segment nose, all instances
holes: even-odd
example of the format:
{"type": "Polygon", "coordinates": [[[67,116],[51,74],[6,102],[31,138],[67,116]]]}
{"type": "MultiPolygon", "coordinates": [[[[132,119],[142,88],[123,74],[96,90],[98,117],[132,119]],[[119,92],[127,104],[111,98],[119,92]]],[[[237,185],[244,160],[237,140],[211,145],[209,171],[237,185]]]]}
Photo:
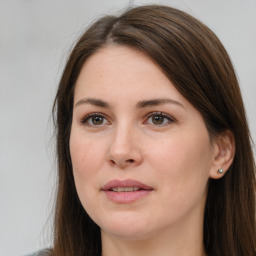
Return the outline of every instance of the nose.
{"type": "Polygon", "coordinates": [[[137,129],[132,129],[127,127],[120,127],[114,132],[110,145],[107,155],[107,159],[111,165],[116,166],[123,169],[128,167],[131,166],[137,166],[141,164],[143,160],[143,156],[141,151],[141,147],[139,146],[139,142],[140,140],[138,136],[138,132],[134,131],[137,129]]]}

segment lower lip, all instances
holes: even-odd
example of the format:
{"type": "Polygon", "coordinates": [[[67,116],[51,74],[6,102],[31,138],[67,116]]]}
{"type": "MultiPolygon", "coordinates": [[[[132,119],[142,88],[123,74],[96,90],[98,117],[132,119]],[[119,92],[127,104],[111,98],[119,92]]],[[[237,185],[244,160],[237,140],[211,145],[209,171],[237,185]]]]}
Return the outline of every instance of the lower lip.
{"type": "Polygon", "coordinates": [[[151,191],[152,193],[152,190],[137,190],[139,191],[127,192],[120,192],[108,191],[104,191],[108,198],[116,203],[125,204],[131,203],[144,197],[150,194],[151,191]]]}

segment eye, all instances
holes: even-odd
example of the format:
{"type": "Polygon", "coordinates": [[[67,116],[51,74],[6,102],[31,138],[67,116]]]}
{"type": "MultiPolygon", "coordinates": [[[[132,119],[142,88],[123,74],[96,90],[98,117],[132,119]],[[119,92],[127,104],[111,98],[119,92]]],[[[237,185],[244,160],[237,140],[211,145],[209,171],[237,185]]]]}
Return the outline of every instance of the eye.
{"type": "Polygon", "coordinates": [[[92,113],[94,114],[90,114],[86,116],[81,120],[81,124],[89,126],[103,126],[109,124],[108,120],[101,114],[99,113],[92,113]]]}
{"type": "Polygon", "coordinates": [[[156,112],[149,114],[147,117],[146,123],[148,123],[152,125],[162,126],[170,123],[174,122],[174,119],[168,115],[166,114],[161,113],[163,112],[156,112]]]}

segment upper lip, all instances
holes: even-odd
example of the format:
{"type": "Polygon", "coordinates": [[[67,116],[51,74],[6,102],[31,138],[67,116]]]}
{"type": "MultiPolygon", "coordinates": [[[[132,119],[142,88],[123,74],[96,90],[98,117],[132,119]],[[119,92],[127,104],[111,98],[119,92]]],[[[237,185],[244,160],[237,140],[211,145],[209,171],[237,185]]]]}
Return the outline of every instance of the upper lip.
{"type": "Polygon", "coordinates": [[[131,179],[127,179],[125,180],[111,180],[104,185],[102,189],[103,190],[107,191],[108,190],[113,190],[111,189],[120,187],[122,188],[127,187],[138,187],[139,189],[146,190],[153,190],[153,188],[143,183],[136,180],[131,179]]]}

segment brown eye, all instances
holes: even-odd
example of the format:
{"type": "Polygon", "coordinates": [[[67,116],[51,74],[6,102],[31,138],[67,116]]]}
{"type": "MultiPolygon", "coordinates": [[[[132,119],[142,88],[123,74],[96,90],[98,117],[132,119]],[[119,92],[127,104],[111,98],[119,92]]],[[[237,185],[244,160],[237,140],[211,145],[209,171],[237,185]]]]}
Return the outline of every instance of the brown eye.
{"type": "Polygon", "coordinates": [[[163,124],[165,120],[166,119],[162,116],[153,116],[152,119],[152,123],[158,125],[163,124]]]}
{"type": "Polygon", "coordinates": [[[96,114],[91,114],[87,116],[81,120],[81,124],[85,125],[86,126],[96,127],[97,126],[103,126],[109,124],[108,120],[102,115],[100,114],[94,113],[96,114]]]}
{"type": "Polygon", "coordinates": [[[93,116],[95,117],[91,117],[91,121],[93,125],[102,125],[104,121],[104,118],[100,116],[93,116]]]}
{"type": "Polygon", "coordinates": [[[174,119],[169,116],[170,115],[164,114],[161,112],[157,112],[155,113],[151,113],[148,117],[146,121],[146,123],[153,125],[159,126],[163,126],[171,123],[174,122],[174,119]]]}

